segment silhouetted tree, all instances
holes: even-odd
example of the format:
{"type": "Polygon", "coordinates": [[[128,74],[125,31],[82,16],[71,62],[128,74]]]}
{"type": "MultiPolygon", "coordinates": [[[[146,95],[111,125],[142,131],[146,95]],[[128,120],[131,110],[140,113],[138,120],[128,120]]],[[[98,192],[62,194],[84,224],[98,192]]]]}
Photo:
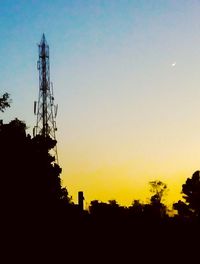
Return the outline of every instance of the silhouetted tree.
{"type": "Polygon", "coordinates": [[[33,138],[26,134],[26,127],[25,123],[17,119],[16,119],[7,124],[2,124],[0,127],[0,142],[1,148],[0,157],[1,171],[0,169],[1,178],[0,178],[2,189],[1,195],[3,195],[4,201],[7,207],[11,210],[25,213],[38,210],[42,213],[47,210],[52,211],[61,207],[70,202],[67,190],[61,186],[61,181],[60,177],[61,169],[58,164],[54,164],[54,157],[50,156],[49,150],[55,146],[56,142],[50,138],[45,138],[39,135],[33,138]]]}
{"type": "Polygon", "coordinates": [[[166,216],[167,211],[167,207],[164,205],[162,201],[165,194],[167,190],[167,185],[161,181],[156,180],[154,181],[149,182],[150,186],[150,191],[152,194],[151,198],[150,199],[150,204],[146,204],[144,208],[144,213],[147,215],[144,217],[148,218],[148,217],[153,219],[151,220],[158,220],[163,217],[166,216]]]}
{"type": "Polygon", "coordinates": [[[9,98],[9,94],[8,93],[4,93],[2,97],[0,97],[0,111],[3,112],[4,112],[7,107],[10,107],[11,100],[9,98]]]}
{"type": "Polygon", "coordinates": [[[150,186],[150,191],[152,192],[153,196],[151,198],[151,203],[161,203],[162,200],[164,195],[165,195],[167,189],[167,185],[161,181],[156,180],[154,181],[149,182],[150,186]]]}
{"type": "Polygon", "coordinates": [[[138,200],[134,200],[132,204],[133,205],[129,207],[129,209],[131,213],[135,218],[139,218],[139,220],[142,216],[144,211],[144,204],[142,203],[138,200]]]}
{"type": "Polygon", "coordinates": [[[177,201],[179,202],[174,204],[174,209],[176,209],[177,210],[179,215],[189,218],[194,217],[200,217],[200,171],[195,171],[192,176],[191,178],[187,178],[186,183],[182,185],[182,190],[183,198],[185,201],[186,202],[181,201],[177,201]]]}
{"type": "Polygon", "coordinates": [[[119,205],[116,200],[109,200],[108,203],[100,202],[97,200],[93,200],[95,201],[91,201],[91,203],[89,207],[89,210],[92,217],[96,221],[103,223],[112,224],[114,227],[114,224],[119,223],[124,215],[125,208],[119,205]]]}
{"type": "Polygon", "coordinates": [[[182,220],[185,219],[189,219],[191,218],[193,214],[190,209],[188,205],[189,204],[187,204],[184,202],[180,200],[178,202],[173,204],[173,209],[177,210],[178,214],[178,215],[182,220]]]}

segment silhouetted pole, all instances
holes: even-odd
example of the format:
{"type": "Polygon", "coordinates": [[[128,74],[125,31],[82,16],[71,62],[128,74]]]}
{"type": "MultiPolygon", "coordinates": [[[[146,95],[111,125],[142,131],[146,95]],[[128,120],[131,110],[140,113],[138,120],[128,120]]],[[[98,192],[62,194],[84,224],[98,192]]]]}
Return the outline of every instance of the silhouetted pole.
{"type": "Polygon", "coordinates": [[[84,196],[82,191],[79,191],[78,194],[78,205],[80,210],[83,211],[84,209],[84,196]]]}

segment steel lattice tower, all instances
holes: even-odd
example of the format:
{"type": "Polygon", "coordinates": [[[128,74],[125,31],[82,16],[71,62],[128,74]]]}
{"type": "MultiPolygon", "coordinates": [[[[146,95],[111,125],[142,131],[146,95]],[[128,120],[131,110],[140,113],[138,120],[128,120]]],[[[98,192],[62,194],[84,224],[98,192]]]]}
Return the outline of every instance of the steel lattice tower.
{"type": "MultiPolygon", "coordinates": [[[[37,120],[36,125],[34,129],[34,136],[41,135],[45,138],[49,137],[56,141],[55,131],[57,130],[56,123],[55,119],[57,114],[57,106],[54,105],[53,86],[50,82],[50,75],[49,52],[49,47],[46,41],[44,33],[40,43],[38,46],[39,50],[39,59],[37,63],[37,68],[39,71],[39,93],[38,102],[34,102],[34,112],[37,116],[37,120]]],[[[59,163],[58,162],[57,147],[55,146],[53,155],[55,158],[55,162],[59,163]]]]}

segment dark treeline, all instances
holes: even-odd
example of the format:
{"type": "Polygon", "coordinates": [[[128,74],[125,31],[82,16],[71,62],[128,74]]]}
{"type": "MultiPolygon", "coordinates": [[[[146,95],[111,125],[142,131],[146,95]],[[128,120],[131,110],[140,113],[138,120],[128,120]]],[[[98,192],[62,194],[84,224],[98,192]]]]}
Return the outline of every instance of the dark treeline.
{"type": "MultiPolygon", "coordinates": [[[[96,200],[91,202],[88,211],[82,210],[78,205],[74,204],[69,196],[66,188],[62,187],[60,175],[62,169],[54,162],[54,158],[50,155],[50,151],[57,143],[51,139],[40,136],[32,137],[26,134],[26,124],[16,118],[7,124],[0,123],[0,150],[1,224],[1,256],[6,260],[1,263],[127,263],[170,263],[192,262],[198,256],[200,231],[200,172],[196,171],[182,186],[183,199],[173,205],[177,213],[171,217],[168,213],[168,208],[164,205],[163,200],[167,187],[163,182],[159,181],[150,182],[152,193],[149,203],[143,203],[135,199],[130,207],[122,207],[114,200],[104,203],[96,200]]],[[[0,99],[0,112],[10,105],[8,94],[0,99]]]]}

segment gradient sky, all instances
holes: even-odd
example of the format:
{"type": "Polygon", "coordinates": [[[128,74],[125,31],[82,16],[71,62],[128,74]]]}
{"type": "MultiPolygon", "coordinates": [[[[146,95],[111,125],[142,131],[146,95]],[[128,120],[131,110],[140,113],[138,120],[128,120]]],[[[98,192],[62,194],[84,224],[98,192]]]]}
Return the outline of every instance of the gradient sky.
{"type": "Polygon", "coordinates": [[[58,130],[57,134],[59,161],[63,170],[62,175],[63,182],[76,203],[78,190],[84,191],[87,206],[92,199],[104,200],[115,199],[121,204],[130,205],[134,198],[145,201],[150,196],[148,182],[156,179],[164,181],[170,187],[166,200],[170,203],[177,200],[180,196],[181,186],[194,171],[200,169],[200,18],[200,1],[190,0],[86,0],[0,0],[0,80],[1,94],[5,91],[10,93],[13,101],[12,106],[2,117],[5,123],[16,117],[27,122],[30,134],[37,119],[33,114],[33,102],[38,98],[38,72],[36,66],[38,55],[37,45],[44,31],[50,47],[51,80],[54,84],[55,99],[59,106],[57,122],[58,130]]]}

